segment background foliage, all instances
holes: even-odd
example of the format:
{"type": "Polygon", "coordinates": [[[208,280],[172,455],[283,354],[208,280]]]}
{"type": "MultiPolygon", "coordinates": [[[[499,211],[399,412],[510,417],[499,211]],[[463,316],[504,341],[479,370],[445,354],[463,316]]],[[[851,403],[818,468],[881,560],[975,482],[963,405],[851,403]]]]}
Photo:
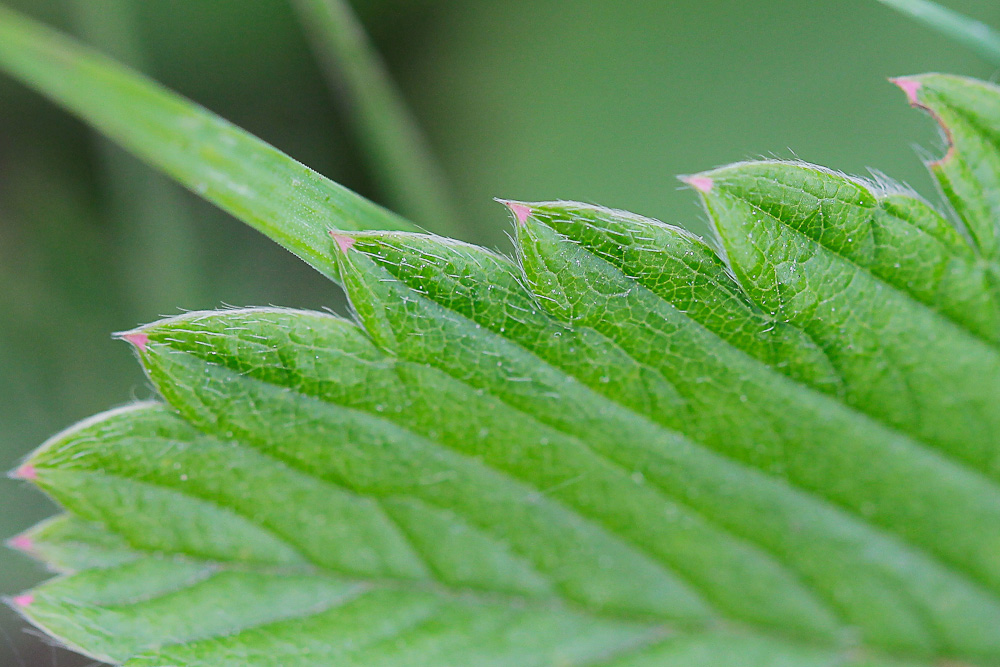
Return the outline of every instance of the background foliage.
{"type": "MultiPolygon", "coordinates": [[[[574,2],[572,14],[557,0],[367,0],[356,4],[443,159],[468,226],[466,240],[506,247],[507,214],[490,199],[497,194],[527,200],[574,198],[627,209],[703,230],[694,196],[678,191],[673,176],[746,157],[775,153],[858,173],[876,166],[929,194],[931,185],[909,144],[916,135],[932,151],[940,146],[932,122],[911,111],[885,76],[929,70],[949,71],[989,78],[993,70],[943,39],[872,2],[688,0],[574,2]]],[[[330,284],[279,248],[175,188],[94,137],[80,124],[22,87],[3,78],[0,94],[0,468],[9,468],[53,431],[95,412],[150,393],[130,352],[107,334],[186,309],[270,303],[313,308],[339,305],[341,298],[330,284]]],[[[334,179],[379,199],[285,0],[226,2],[219,0],[8,0],[9,4],[86,37],[334,179]]],[[[52,512],[38,493],[16,484],[0,484],[0,534],[12,535],[52,512]]],[[[0,664],[19,664],[14,645],[28,665],[52,664],[55,655],[22,633],[19,621],[3,609],[0,626],[12,639],[0,643],[0,664]]],[[[15,592],[43,577],[36,566],[11,551],[0,553],[1,593],[15,592]]],[[[1000,7],[990,0],[955,1],[949,6],[1000,25],[1000,7]]],[[[74,659],[60,653],[57,664],[70,665],[74,659]]]]}

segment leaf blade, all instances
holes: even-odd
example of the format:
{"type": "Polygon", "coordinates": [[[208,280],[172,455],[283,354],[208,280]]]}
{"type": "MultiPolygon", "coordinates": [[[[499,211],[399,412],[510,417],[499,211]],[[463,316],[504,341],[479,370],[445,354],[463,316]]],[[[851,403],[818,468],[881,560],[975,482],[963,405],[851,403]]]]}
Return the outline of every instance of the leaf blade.
{"type": "MultiPolygon", "coordinates": [[[[826,351],[846,385],[846,403],[876,419],[942,451],[990,479],[999,479],[1000,455],[994,446],[1000,434],[1000,423],[991,407],[1000,397],[1000,356],[995,335],[984,341],[928,305],[912,293],[938,295],[951,284],[936,280],[939,275],[954,276],[964,270],[970,275],[969,292],[988,295],[988,281],[974,256],[959,264],[934,252],[939,247],[923,238],[907,246],[899,241],[904,234],[892,232],[906,224],[897,218],[881,216],[881,206],[868,188],[841,176],[812,167],[766,162],[736,165],[700,175],[714,185],[701,194],[734,271],[753,301],[776,317],[804,331],[826,351]],[[915,267],[926,263],[926,281],[915,267]],[[912,266],[909,275],[901,276],[904,262],[912,266]]],[[[992,320],[998,312],[997,302],[986,301],[980,311],[992,320]]],[[[956,296],[945,292],[946,302],[956,296]]]]}
{"type": "MultiPolygon", "coordinates": [[[[635,416],[614,417],[608,405],[596,402],[571,389],[556,376],[549,380],[541,381],[550,371],[541,367],[538,359],[519,362],[516,354],[506,354],[501,343],[504,336],[517,337],[516,321],[527,316],[520,306],[500,300],[502,292],[494,291],[492,308],[475,307],[472,295],[489,287],[504,287],[498,273],[465,282],[465,272],[488,265],[489,260],[479,256],[461,263],[462,248],[423,237],[404,235],[360,234],[348,254],[363,254],[375,263],[351,260],[344,280],[357,312],[377,341],[403,357],[442,368],[447,366],[466,377],[477,377],[476,385],[494,391],[512,392],[526,409],[537,418],[556,420],[572,427],[593,446],[609,456],[619,456],[643,472],[648,481],[663,473],[652,465],[657,447],[646,448],[637,460],[622,443],[656,442],[663,439],[653,432],[640,430],[635,416]],[[538,393],[522,398],[528,379],[543,384],[538,393]],[[558,415],[568,409],[566,403],[581,410],[585,415],[562,418],[558,415]],[[435,303],[448,304],[449,314],[432,315],[435,303]],[[392,292],[390,287],[395,279],[409,286],[409,291],[392,292]],[[474,324],[457,321],[455,313],[468,313],[474,324]],[[493,333],[498,337],[485,340],[477,350],[475,339],[493,333]],[[490,361],[477,367],[475,360],[483,355],[490,361]],[[421,304],[424,299],[431,302],[426,311],[421,304]],[[357,280],[358,275],[371,274],[366,280],[357,280]],[[376,270],[374,266],[394,272],[389,274],[376,270]],[[433,249],[423,250],[423,245],[432,245],[433,249]],[[386,238],[386,244],[379,244],[379,238],[386,238]],[[513,383],[506,378],[518,378],[513,383]],[[600,415],[589,420],[588,415],[600,415]]],[[[845,428],[835,445],[824,444],[824,448],[802,458],[801,472],[812,470],[820,458],[827,459],[837,451],[846,457],[833,465],[830,474],[838,478],[837,486],[843,486],[847,479],[859,478],[855,492],[867,498],[851,500],[849,495],[837,495],[846,489],[822,497],[859,516],[865,521],[891,528],[888,518],[899,520],[899,510],[908,507],[913,510],[913,497],[905,492],[891,499],[895,492],[917,477],[923,480],[918,486],[926,491],[943,482],[937,461],[920,473],[915,467],[894,481],[878,481],[877,476],[902,464],[908,457],[899,452],[876,464],[872,463],[870,446],[879,442],[878,438],[861,435],[862,431],[845,428]],[[878,515],[872,508],[882,503],[886,512],[881,521],[875,521],[878,515]],[[858,446],[859,440],[867,443],[851,454],[846,453],[853,446],[858,446]],[[843,471],[852,467],[857,469],[847,475],[843,471]],[[872,467],[880,471],[874,476],[872,467]]],[[[951,506],[964,491],[965,481],[953,485],[945,481],[948,490],[941,486],[939,499],[907,517],[906,522],[916,524],[929,520],[937,503],[944,501],[951,506]]],[[[904,536],[933,551],[939,550],[940,531],[956,518],[943,519],[919,538],[922,529],[904,536]]],[[[809,481],[801,477],[795,487],[806,491],[831,490],[819,476],[809,481]]],[[[871,602],[863,603],[859,598],[852,603],[855,622],[859,623],[871,611],[871,602]]],[[[759,420],[763,404],[757,404],[751,410],[755,416],[725,423],[739,423],[740,438],[755,418],[759,420]]],[[[995,513],[996,503],[973,494],[966,499],[989,513],[995,513]]],[[[528,349],[542,349],[555,338],[550,336],[534,337],[528,331],[528,349]]],[[[750,458],[751,467],[762,468],[762,472],[786,476],[777,464],[756,463],[750,458]]],[[[750,450],[759,451],[761,444],[769,441],[762,432],[756,436],[747,436],[746,444],[750,450]]],[[[571,255],[557,273],[570,276],[580,263],[571,255]]],[[[565,353],[572,350],[571,342],[560,354],[558,343],[551,359],[572,359],[579,355],[565,353]]],[[[773,385],[766,390],[760,389],[753,392],[765,400],[773,394],[773,385]]],[[[984,543],[978,549],[986,564],[991,547],[984,543]]],[[[796,560],[796,553],[782,552],[783,564],[796,560]]],[[[949,558],[965,558],[969,553],[963,548],[955,551],[949,558]]],[[[796,442],[812,442],[806,431],[802,431],[796,442]]],[[[547,303],[549,292],[541,289],[540,303],[547,303]]],[[[876,619],[900,618],[898,609],[895,615],[876,615],[876,619]]],[[[788,406],[780,404],[771,408],[781,414],[788,406]]],[[[790,469],[795,459],[793,455],[782,464],[790,469]]],[[[921,594],[921,600],[932,601],[935,595],[921,594]]],[[[828,425],[832,435],[842,428],[828,425]]],[[[609,294],[622,294],[620,289],[610,289],[609,294]]],[[[761,517],[776,511],[772,505],[761,517]]],[[[780,419],[797,420],[784,413],[780,419]]],[[[953,627],[960,634],[965,632],[959,625],[953,627]]],[[[943,609],[936,613],[948,617],[948,612],[943,609]]],[[[839,589],[846,584],[840,579],[836,585],[839,589]]],[[[815,417],[803,417],[804,422],[811,422],[815,417]]],[[[663,345],[661,340],[649,348],[663,345]]],[[[980,487],[989,494],[993,492],[986,487],[980,487]]],[[[711,355],[718,351],[709,346],[711,355]]],[[[799,561],[793,569],[803,567],[799,561]]],[[[578,304],[587,301],[577,297],[578,304]]],[[[609,323],[616,320],[609,314],[609,323]]],[[[872,617],[869,622],[881,623],[872,617]]],[[[725,437],[734,437],[731,431],[725,437]]]]}
{"type": "MultiPolygon", "coordinates": [[[[995,476],[997,367],[990,201],[999,144],[976,126],[969,134],[978,165],[951,179],[980,199],[961,209],[977,245],[971,246],[944,218],[906,192],[877,192],[855,180],[800,165],[767,165],[764,179],[745,164],[688,179],[708,198],[729,264],[706,244],[654,220],[572,203],[516,204],[518,262],[460,242],[402,232],[328,233],[311,218],[310,238],[298,248],[344,284],[361,325],[315,313],[266,309],[184,315],[125,334],[168,406],[145,403],[98,416],[50,440],[20,471],[64,504],[71,517],[34,531],[38,555],[70,573],[12,601],[23,614],[86,652],[132,665],[267,664],[400,664],[635,665],[728,660],[744,651],[760,664],[1000,664],[1000,493],[995,476]],[[857,352],[863,334],[866,349],[895,354],[901,371],[865,395],[882,362],[857,352]],[[893,402],[904,390],[924,401],[923,410],[898,410],[893,402]],[[818,303],[852,313],[847,320],[815,316],[818,303]],[[372,614],[382,612],[389,625],[373,627],[372,614]],[[804,296],[805,306],[773,295],[804,296]],[[883,315],[903,313],[885,328],[883,315]]],[[[991,124],[1000,114],[987,90],[977,111],[991,124]]]]}
{"type": "Polygon", "coordinates": [[[991,263],[993,282],[996,290],[997,263],[1000,259],[1000,224],[997,217],[1000,212],[1000,155],[997,148],[997,136],[1000,131],[1000,89],[995,85],[963,77],[935,74],[926,74],[915,77],[903,77],[894,81],[906,94],[911,105],[928,111],[940,126],[947,144],[947,151],[943,157],[926,163],[956,214],[983,257],[991,263]]]}
{"type": "MultiPolygon", "coordinates": [[[[110,412],[54,439],[31,459],[41,485],[72,510],[89,516],[113,536],[126,536],[141,557],[123,562],[105,560],[70,577],[56,579],[31,592],[32,600],[19,608],[36,624],[94,657],[137,665],[186,654],[192,659],[221,650],[220,659],[239,660],[241,648],[262,650],[260,638],[271,637],[288,652],[293,637],[301,637],[332,658],[349,660],[359,648],[358,664],[400,651],[416,659],[432,661],[441,649],[529,656],[552,650],[568,659],[645,642],[659,635],[658,625],[649,621],[604,618],[555,604],[544,595],[535,601],[508,591],[504,595],[479,595],[464,581],[438,586],[427,580],[426,573],[364,565],[364,558],[351,564],[313,557],[295,562],[267,557],[267,551],[213,548],[212,532],[231,532],[234,523],[217,520],[203,527],[189,522],[161,525],[158,533],[149,526],[124,526],[114,519],[120,512],[68,480],[97,470],[116,483],[98,485],[106,495],[127,496],[134,482],[168,485],[195,499],[205,499],[212,479],[194,474],[197,459],[212,456],[213,440],[194,431],[161,404],[146,404],[110,412]],[[351,609],[340,609],[364,598],[365,614],[406,615],[415,601],[440,611],[431,628],[421,628],[409,645],[375,643],[368,647],[351,633],[367,631],[351,609]],[[302,622],[322,624],[327,634],[302,633],[302,622]],[[511,642],[498,641],[507,631],[522,638],[511,642]],[[537,623],[545,632],[526,631],[537,623]],[[183,480],[177,469],[193,472],[183,480]],[[106,446],[95,449],[91,444],[97,439],[106,446]],[[246,631],[259,639],[239,638],[246,631]],[[209,548],[193,546],[200,538],[209,548]],[[220,638],[232,640],[229,650],[220,638]],[[374,608],[371,596],[381,600],[374,608]]],[[[243,514],[267,531],[275,531],[274,520],[259,511],[255,516],[240,508],[241,489],[222,496],[232,482],[261,485],[261,478],[246,480],[246,475],[263,467],[260,458],[242,463],[231,446],[224,449],[232,468],[215,485],[214,504],[243,514]]],[[[278,486],[275,511],[294,517],[307,504],[293,495],[308,483],[301,479],[278,486]]],[[[331,505],[314,496],[312,506],[331,521],[365,524],[371,521],[344,513],[343,503],[331,505]]],[[[311,520],[286,530],[282,539],[307,554],[293,534],[314,535],[330,528],[311,520]]],[[[368,536],[345,537],[342,531],[338,539],[350,542],[341,552],[356,556],[376,546],[368,536]]],[[[53,544],[61,539],[80,541],[80,530],[47,530],[48,553],[64,551],[53,544]]],[[[476,543],[460,539],[443,545],[466,553],[476,543]]],[[[91,540],[99,545],[113,540],[90,532],[91,540]]],[[[487,559],[496,545],[483,545],[477,550],[487,559]]],[[[400,549],[383,541],[382,552],[400,549]]],[[[337,545],[328,541],[322,553],[337,545]]],[[[298,654],[301,661],[315,656],[298,654]]],[[[295,660],[295,652],[282,660],[295,660]]]]}

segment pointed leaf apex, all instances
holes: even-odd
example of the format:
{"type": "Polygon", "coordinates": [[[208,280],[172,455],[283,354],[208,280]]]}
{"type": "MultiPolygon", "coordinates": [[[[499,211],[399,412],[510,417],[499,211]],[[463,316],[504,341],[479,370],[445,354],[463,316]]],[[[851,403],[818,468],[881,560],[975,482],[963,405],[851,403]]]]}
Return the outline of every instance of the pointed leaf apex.
{"type": "Polygon", "coordinates": [[[38,472],[34,465],[29,464],[25,464],[11,473],[10,476],[13,478],[28,481],[35,481],[38,477],[38,472]]]}
{"type": "Polygon", "coordinates": [[[130,331],[112,334],[117,339],[124,340],[133,346],[141,353],[145,352],[149,341],[149,337],[148,333],[141,331],[130,331]]]}
{"type": "Polygon", "coordinates": [[[889,81],[897,86],[905,93],[910,104],[914,106],[922,106],[918,98],[918,93],[922,86],[921,82],[917,80],[908,78],[894,78],[889,81]]]}
{"type": "Polygon", "coordinates": [[[15,607],[21,608],[25,608],[29,606],[35,602],[35,597],[30,594],[26,594],[14,597],[11,601],[15,607]]]}
{"type": "Polygon", "coordinates": [[[710,192],[714,185],[714,182],[712,178],[705,176],[680,176],[680,180],[688,185],[701,192],[706,193],[710,192]]]}
{"type": "Polygon", "coordinates": [[[528,217],[532,215],[532,208],[524,203],[508,200],[497,199],[497,201],[507,207],[514,216],[518,225],[523,225],[528,217]]]}
{"type": "Polygon", "coordinates": [[[7,545],[12,549],[26,553],[32,551],[34,547],[34,542],[31,537],[24,535],[19,535],[8,540],[7,545]]]}
{"type": "Polygon", "coordinates": [[[346,254],[352,246],[356,243],[357,239],[334,232],[331,232],[331,236],[341,251],[346,254]]]}

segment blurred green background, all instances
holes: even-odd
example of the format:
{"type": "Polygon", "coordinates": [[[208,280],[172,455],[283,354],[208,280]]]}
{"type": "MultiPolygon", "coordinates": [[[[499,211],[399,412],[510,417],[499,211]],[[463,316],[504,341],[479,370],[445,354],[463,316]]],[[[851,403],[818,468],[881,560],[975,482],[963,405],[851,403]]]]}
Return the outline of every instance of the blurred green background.
{"type": "MultiPolygon", "coordinates": [[[[942,145],[931,120],[908,108],[901,93],[885,82],[886,76],[936,70],[989,78],[997,72],[961,49],[871,0],[575,0],[356,0],[355,5],[439,154],[466,223],[464,239],[506,249],[507,214],[490,198],[575,199],[623,208],[704,231],[703,217],[692,195],[680,189],[674,175],[759,156],[796,157],[857,174],[872,166],[936,198],[913,146],[936,153],[942,145]]],[[[0,469],[9,469],[53,432],[97,411],[152,394],[125,344],[112,342],[109,333],[180,311],[233,304],[342,308],[338,290],[271,243],[180,190],[90,133],[84,126],[10,79],[0,76],[0,469]]],[[[89,40],[267,140],[306,164],[378,201],[380,197],[341,113],[320,73],[286,0],[0,0],[89,40]]],[[[12,612],[0,610],[0,665],[87,665],[29,633],[12,612]]],[[[45,498],[22,483],[0,481],[0,536],[11,536],[54,512],[45,498]]],[[[0,593],[13,594],[46,576],[42,569],[15,552],[1,550],[0,593]]],[[[1000,26],[1000,7],[995,0],[950,0],[949,6],[1000,26]]]]}

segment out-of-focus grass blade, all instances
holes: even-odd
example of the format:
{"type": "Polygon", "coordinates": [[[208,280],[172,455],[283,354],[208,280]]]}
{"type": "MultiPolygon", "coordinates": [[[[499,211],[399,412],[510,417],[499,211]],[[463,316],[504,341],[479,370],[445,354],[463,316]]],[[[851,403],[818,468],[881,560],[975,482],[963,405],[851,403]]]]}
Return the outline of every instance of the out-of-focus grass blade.
{"type": "MultiPolygon", "coordinates": [[[[109,201],[106,213],[111,216],[118,227],[117,235],[123,238],[124,255],[118,263],[126,290],[137,313],[146,316],[150,311],[161,312],[178,306],[190,307],[209,299],[201,265],[195,221],[179,188],[166,177],[137,168],[136,159],[103,137],[95,137],[94,147],[103,173],[102,185],[109,201]]],[[[134,0],[74,0],[69,5],[75,26],[84,40],[125,65],[141,70],[147,70],[147,61],[143,46],[137,36],[134,0]]]]}
{"type": "Polygon", "coordinates": [[[414,230],[413,224],[324,177],[212,113],[65,36],[0,5],[0,68],[26,83],[90,123],[118,143],[215,204],[275,240],[327,276],[335,277],[335,265],[330,256],[329,230],[389,229],[414,230]]]}
{"type": "Polygon", "coordinates": [[[930,27],[960,43],[991,63],[1000,66],[1000,34],[985,23],[968,17],[929,0],[878,0],[882,3],[912,17],[930,27]]]}
{"type": "Polygon", "coordinates": [[[292,0],[330,81],[345,105],[376,180],[393,206],[416,221],[442,234],[456,235],[458,219],[441,169],[409,109],[346,0],[292,0]]]}

